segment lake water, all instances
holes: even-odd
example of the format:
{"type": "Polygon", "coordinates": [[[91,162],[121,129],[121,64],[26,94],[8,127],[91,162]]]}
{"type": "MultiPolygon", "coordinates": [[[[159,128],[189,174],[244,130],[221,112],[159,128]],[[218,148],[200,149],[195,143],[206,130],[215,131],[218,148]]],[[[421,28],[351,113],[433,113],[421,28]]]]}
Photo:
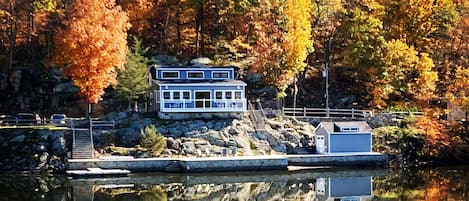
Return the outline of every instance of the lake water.
{"type": "Polygon", "coordinates": [[[289,172],[285,171],[200,174],[138,174],[123,178],[89,179],[68,179],[63,176],[34,176],[0,175],[0,201],[23,201],[36,200],[59,201],[127,201],[195,200],[200,201],[205,200],[209,201],[280,200],[319,200],[344,201],[375,200],[469,200],[469,166],[464,167],[448,167],[392,170],[382,169],[314,169],[289,172]]]}

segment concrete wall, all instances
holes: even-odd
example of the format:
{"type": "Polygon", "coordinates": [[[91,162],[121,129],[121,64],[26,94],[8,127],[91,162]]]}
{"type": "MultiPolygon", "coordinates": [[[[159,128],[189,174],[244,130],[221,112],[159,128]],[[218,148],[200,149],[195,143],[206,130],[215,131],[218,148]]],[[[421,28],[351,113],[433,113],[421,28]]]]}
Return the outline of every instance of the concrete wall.
{"type": "Polygon", "coordinates": [[[191,159],[184,159],[180,161],[184,172],[203,172],[226,171],[249,171],[272,170],[286,170],[288,167],[288,162],[287,158],[283,157],[256,158],[249,157],[239,157],[235,158],[226,158],[214,160],[207,159],[203,160],[191,159]]]}
{"type": "Polygon", "coordinates": [[[218,158],[170,159],[151,158],[145,159],[116,159],[110,160],[88,159],[74,159],[68,161],[68,170],[84,170],[88,168],[117,169],[126,169],[132,172],[201,172],[215,172],[238,171],[278,170],[286,170],[288,167],[288,161],[286,157],[279,157],[271,156],[269,157],[244,157],[228,158],[230,157],[218,158]]]}
{"type": "Polygon", "coordinates": [[[168,159],[149,158],[147,159],[126,159],[118,160],[120,159],[110,160],[88,159],[72,159],[68,160],[67,169],[72,170],[84,170],[88,168],[116,169],[125,169],[130,170],[133,172],[164,172],[165,168],[174,160],[168,159]]]}
{"type": "Polygon", "coordinates": [[[174,158],[170,159],[166,158],[130,159],[114,159],[110,160],[88,159],[74,159],[68,160],[67,166],[68,170],[84,170],[88,168],[117,169],[126,169],[132,172],[219,172],[242,171],[277,170],[288,170],[288,165],[301,166],[363,166],[367,165],[371,166],[384,165],[388,162],[386,155],[375,153],[351,153],[349,154],[325,154],[303,155],[270,156],[258,157],[228,157],[206,158],[174,158]]]}
{"type": "Polygon", "coordinates": [[[289,165],[304,166],[378,166],[387,164],[387,156],[383,154],[372,152],[366,153],[341,153],[333,154],[335,153],[327,154],[301,155],[288,155],[289,165]]]}

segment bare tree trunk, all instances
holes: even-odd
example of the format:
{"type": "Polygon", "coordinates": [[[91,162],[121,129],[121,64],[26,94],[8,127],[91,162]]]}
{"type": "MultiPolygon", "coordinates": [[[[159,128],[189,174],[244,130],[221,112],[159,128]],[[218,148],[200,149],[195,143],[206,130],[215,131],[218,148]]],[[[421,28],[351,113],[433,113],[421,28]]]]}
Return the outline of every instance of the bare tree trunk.
{"type": "Polygon", "coordinates": [[[177,40],[176,42],[178,55],[180,55],[182,54],[181,45],[181,27],[181,23],[180,16],[182,8],[181,0],[178,0],[177,3],[176,20],[176,24],[177,40]]]}
{"type": "Polygon", "coordinates": [[[197,57],[200,57],[201,55],[201,50],[203,55],[203,12],[204,2],[203,0],[197,11],[196,20],[196,39],[195,43],[196,47],[196,53],[197,57]]]}
{"type": "Polygon", "coordinates": [[[14,55],[16,44],[16,28],[17,24],[16,7],[16,3],[14,0],[10,0],[9,3],[9,11],[11,15],[10,19],[9,20],[9,29],[8,33],[9,45],[9,49],[8,68],[8,72],[10,73],[12,69],[12,67],[14,55]]]}
{"type": "Polygon", "coordinates": [[[31,62],[33,58],[32,43],[32,39],[34,31],[34,8],[33,1],[31,1],[29,6],[28,19],[28,58],[31,62]]]}
{"type": "Polygon", "coordinates": [[[160,51],[158,52],[165,54],[167,53],[168,46],[167,39],[168,26],[170,17],[170,10],[168,7],[167,11],[167,15],[163,29],[163,32],[161,36],[160,43],[160,51]]]}

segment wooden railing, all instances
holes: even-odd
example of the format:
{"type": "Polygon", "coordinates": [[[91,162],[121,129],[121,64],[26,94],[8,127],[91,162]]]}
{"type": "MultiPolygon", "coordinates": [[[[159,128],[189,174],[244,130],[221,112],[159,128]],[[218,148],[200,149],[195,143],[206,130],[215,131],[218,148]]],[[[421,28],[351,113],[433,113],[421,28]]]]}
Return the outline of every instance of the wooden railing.
{"type": "Polygon", "coordinates": [[[164,112],[245,112],[247,104],[246,103],[246,99],[191,99],[187,100],[183,99],[184,100],[164,100],[160,101],[161,111],[164,112]]]}
{"type": "Polygon", "coordinates": [[[330,118],[336,118],[340,117],[353,118],[368,118],[373,116],[373,114],[371,110],[361,110],[352,108],[350,109],[340,109],[320,108],[283,108],[283,114],[286,116],[304,118],[325,118],[323,117],[330,118]]]}
{"type": "Polygon", "coordinates": [[[406,117],[411,115],[416,116],[420,116],[424,115],[424,112],[419,111],[415,112],[407,111],[390,111],[388,112],[383,112],[383,114],[389,114],[393,115],[394,118],[399,119],[404,119],[406,117]]]}

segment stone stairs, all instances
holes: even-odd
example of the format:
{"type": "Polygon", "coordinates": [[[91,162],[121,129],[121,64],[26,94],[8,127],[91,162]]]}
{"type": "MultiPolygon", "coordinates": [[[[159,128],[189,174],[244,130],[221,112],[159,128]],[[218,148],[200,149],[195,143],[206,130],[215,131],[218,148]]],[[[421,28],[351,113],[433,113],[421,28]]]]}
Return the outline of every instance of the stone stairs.
{"type": "Polygon", "coordinates": [[[265,132],[267,128],[266,129],[265,115],[263,114],[263,110],[261,105],[259,104],[261,103],[256,103],[258,107],[259,108],[255,108],[249,101],[248,103],[248,108],[250,112],[250,117],[253,122],[256,132],[260,133],[261,132],[265,132]]]}
{"type": "Polygon", "coordinates": [[[72,158],[75,159],[92,159],[93,157],[93,147],[90,136],[90,133],[88,129],[82,129],[78,130],[79,129],[75,130],[75,138],[73,143],[72,152],[72,158]]]}

